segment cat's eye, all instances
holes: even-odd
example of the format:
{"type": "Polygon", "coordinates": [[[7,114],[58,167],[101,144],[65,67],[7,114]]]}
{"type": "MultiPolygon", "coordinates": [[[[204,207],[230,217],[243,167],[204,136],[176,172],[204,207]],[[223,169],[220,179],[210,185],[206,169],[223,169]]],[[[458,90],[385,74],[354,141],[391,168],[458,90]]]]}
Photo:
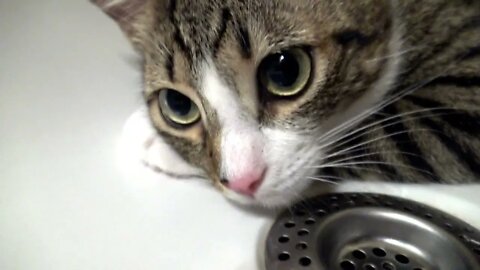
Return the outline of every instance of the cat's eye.
{"type": "Polygon", "coordinates": [[[311,75],[312,65],[310,55],[304,49],[298,48],[293,48],[288,50],[283,51],[267,56],[260,65],[258,70],[259,82],[264,89],[273,95],[286,97],[295,95],[299,93],[306,87],[311,75]]]}
{"type": "Polygon", "coordinates": [[[160,110],[164,118],[169,122],[179,126],[186,126],[196,123],[200,118],[200,113],[198,108],[192,100],[186,96],[175,90],[169,89],[161,90],[158,97],[160,110]]]}

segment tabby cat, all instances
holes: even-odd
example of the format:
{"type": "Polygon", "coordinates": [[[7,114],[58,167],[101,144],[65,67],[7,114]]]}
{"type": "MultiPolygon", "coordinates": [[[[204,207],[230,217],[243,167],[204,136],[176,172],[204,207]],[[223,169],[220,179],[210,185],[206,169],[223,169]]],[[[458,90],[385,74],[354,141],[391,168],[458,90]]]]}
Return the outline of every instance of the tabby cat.
{"type": "MultiPolygon", "coordinates": [[[[228,197],[236,201],[272,207],[290,204],[318,181],[336,183],[345,180],[459,184],[480,182],[480,1],[476,0],[297,0],[93,0],[98,6],[117,21],[143,59],[144,95],[151,123],[156,130],[155,139],[164,143],[179,157],[209,179],[228,197]]],[[[188,172],[161,165],[163,161],[172,163],[172,159],[159,152],[161,159],[152,165],[168,174],[186,178],[188,172]]]]}

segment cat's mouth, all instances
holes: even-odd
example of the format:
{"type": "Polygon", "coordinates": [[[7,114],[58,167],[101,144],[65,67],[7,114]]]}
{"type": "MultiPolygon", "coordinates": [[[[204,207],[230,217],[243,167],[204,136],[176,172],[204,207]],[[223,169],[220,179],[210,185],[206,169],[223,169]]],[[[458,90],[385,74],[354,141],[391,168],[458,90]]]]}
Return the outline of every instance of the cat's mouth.
{"type": "Polygon", "coordinates": [[[269,208],[275,208],[284,207],[290,205],[294,202],[303,198],[303,195],[312,182],[307,179],[315,174],[315,170],[305,169],[299,170],[293,175],[285,178],[286,172],[280,168],[270,168],[265,174],[261,181],[255,183],[255,192],[251,194],[240,193],[224,186],[222,190],[226,197],[236,203],[248,206],[259,206],[269,208]]]}

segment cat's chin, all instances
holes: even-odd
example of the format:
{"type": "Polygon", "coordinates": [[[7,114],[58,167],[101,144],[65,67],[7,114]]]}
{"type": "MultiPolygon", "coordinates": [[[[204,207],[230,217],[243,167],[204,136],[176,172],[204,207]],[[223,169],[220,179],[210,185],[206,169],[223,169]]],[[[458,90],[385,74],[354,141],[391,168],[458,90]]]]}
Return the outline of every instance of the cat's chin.
{"type": "Polygon", "coordinates": [[[338,187],[329,183],[319,182],[313,182],[303,185],[302,183],[296,182],[296,183],[284,190],[273,190],[266,186],[262,187],[254,197],[242,195],[230,190],[224,190],[224,194],[227,199],[233,203],[242,207],[253,208],[259,208],[257,207],[276,210],[285,208],[307,198],[317,196],[321,194],[332,192],[338,187]]]}
{"type": "Polygon", "coordinates": [[[233,203],[239,205],[243,207],[252,207],[256,208],[259,207],[271,209],[275,209],[284,208],[290,206],[303,197],[303,195],[299,195],[305,192],[294,192],[296,193],[277,190],[279,191],[275,191],[267,190],[269,191],[260,190],[256,195],[252,197],[239,194],[232,191],[228,190],[223,192],[227,199],[233,203]]]}
{"type": "Polygon", "coordinates": [[[277,194],[269,196],[269,198],[264,198],[260,199],[258,198],[245,196],[232,192],[228,192],[225,197],[232,203],[239,206],[243,207],[252,208],[258,208],[258,207],[270,209],[277,209],[287,207],[295,201],[293,197],[290,199],[286,198],[283,194],[277,194]]]}

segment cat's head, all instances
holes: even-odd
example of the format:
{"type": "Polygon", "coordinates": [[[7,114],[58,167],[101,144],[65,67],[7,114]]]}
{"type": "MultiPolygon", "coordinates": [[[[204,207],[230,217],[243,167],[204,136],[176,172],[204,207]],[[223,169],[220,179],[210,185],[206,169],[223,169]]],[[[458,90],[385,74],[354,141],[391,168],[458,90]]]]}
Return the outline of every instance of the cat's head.
{"type": "Polygon", "coordinates": [[[351,1],[331,0],[246,0],[242,1],[230,0],[117,0],[108,1],[96,0],[97,4],[118,21],[144,59],[145,95],[151,119],[159,134],[187,161],[204,170],[219,188],[230,198],[272,206],[290,203],[308,187],[325,158],[326,153],[335,143],[346,123],[360,120],[365,112],[384,98],[398,67],[398,58],[388,56],[398,52],[399,42],[390,1],[380,0],[351,1]]]}

